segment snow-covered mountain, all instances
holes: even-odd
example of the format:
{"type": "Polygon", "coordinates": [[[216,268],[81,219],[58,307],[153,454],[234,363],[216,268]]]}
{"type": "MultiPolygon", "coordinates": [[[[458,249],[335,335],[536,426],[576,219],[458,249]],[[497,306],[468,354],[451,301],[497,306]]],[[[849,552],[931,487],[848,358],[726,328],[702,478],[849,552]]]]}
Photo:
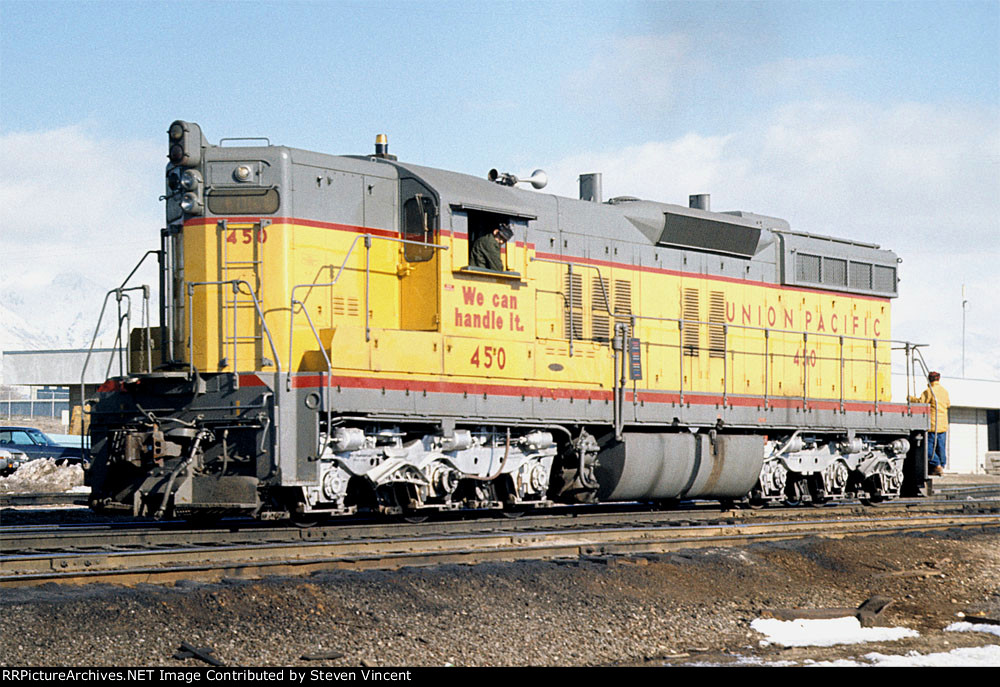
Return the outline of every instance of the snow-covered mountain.
{"type": "MultiPolygon", "coordinates": [[[[49,283],[36,286],[8,287],[0,296],[0,302],[3,324],[0,340],[3,350],[33,350],[57,348],[82,348],[90,345],[106,289],[92,279],[80,273],[63,272],[55,275],[49,283]]],[[[114,313],[106,313],[101,333],[102,339],[114,334],[114,313]]],[[[112,340],[101,343],[110,345],[112,340]]]]}
{"type": "MultiPolygon", "coordinates": [[[[48,283],[35,286],[13,284],[8,277],[5,288],[0,293],[0,352],[22,350],[78,349],[90,347],[107,289],[93,278],[76,272],[57,273],[48,283]]],[[[117,304],[113,296],[109,299],[95,346],[108,347],[114,345],[116,330],[117,304]]],[[[133,294],[132,327],[141,326],[141,298],[133,294]]],[[[157,309],[155,292],[151,292],[150,313],[155,323],[157,309]]],[[[2,356],[0,356],[0,381],[2,381],[2,356]]]]}

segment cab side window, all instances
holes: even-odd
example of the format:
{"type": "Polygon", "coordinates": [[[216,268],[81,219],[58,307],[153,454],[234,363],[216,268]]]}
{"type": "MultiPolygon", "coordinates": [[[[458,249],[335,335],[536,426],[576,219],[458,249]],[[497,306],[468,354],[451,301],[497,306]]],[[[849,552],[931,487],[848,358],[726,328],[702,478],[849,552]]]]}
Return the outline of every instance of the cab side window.
{"type": "Polygon", "coordinates": [[[400,179],[399,194],[400,202],[400,237],[409,243],[404,244],[404,258],[409,262],[425,262],[431,260],[437,251],[430,245],[436,245],[439,226],[439,218],[438,199],[435,193],[418,178],[407,176],[400,179]]]}

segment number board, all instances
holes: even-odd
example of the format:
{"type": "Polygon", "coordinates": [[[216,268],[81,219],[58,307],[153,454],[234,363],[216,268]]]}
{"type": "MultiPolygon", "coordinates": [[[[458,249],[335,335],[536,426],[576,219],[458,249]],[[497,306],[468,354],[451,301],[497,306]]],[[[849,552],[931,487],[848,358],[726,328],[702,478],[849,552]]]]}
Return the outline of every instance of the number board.
{"type": "Polygon", "coordinates": [[[635,380],[642,380],[641,352],[641,343],[639,338],[629,338],[629,345],[630,379],[635,380]]]}

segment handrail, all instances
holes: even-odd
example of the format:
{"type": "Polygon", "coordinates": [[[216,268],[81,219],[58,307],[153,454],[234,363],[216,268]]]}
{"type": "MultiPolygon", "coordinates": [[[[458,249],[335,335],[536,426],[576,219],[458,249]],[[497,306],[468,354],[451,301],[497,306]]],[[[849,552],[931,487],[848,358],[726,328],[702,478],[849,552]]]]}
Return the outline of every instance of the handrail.
{"type": "Polygon", "coordinates": [[[233,291],[233,327],[234,331],[233,344],[233,371],[235,388],[239,388],[239,377],[237,363],[237,352],[238,342],[235,334],[237,329],[237,308],[239,295],[246,295],[250,296],[274,356],[278,374],[282,372],[280,360],[272,337],[263,315],[259,302],[249,283],[243,279],[197,282],[186,282],[188,301],[188,307],[189,325],[187,333],[187,342],[190,370],[191,374],[196,372],[193,356],[194,349],[193,336],[194,323],[193,308],[193,300],[195,287],[231,284],[233,291]],[[239,289],[241,284],[246,286],[248,291],[244,292],[239,289]]]}
{"type": "MultiPolygon", "coordinates": [[[[878,352],[879,342],[891,344],[902,344],[910,350],[916,350],[916,345],[902,340],[876,338],[835,333],[801,331],[722,322],[695,320],[684,318],[671,318],[617,313],[612,310],[600,269],[596,266],[566,260],[532,257],[531,261],[543,262],[567,266],[569,276],[575,267],[594,269],[598,274],[605,310],[613,319],[630,319],[634,330],[636,320],[675,322],[678,328],[680,359],[678,368],[680,401],[684,400],[683,367],[684,354],[683,331],[685,325],[721,327],[723,336],[723,404],[727,404],[729,392],[729,375],[728,356],[739,352],[729,350],[730,327],[746,331],[758,331],[763,333],[765,362],[764,369],[764,408],[769,406],[769,366],[765,363],[770,354],[770,338],[772,334],[791,335],[802,338],[804,348],[803,364],[802,404],[804,409],[808,409],[809,395],[809,368],[808,341],[810,336],[823,338],[822,343],[834,338],[839,343],[840,381],[840,411],[844,412],[845,403],[844,386],[844,345],[845,341],[862,341],[872,345],[872,355],[870,359],[874,366],[873,389],[873,402],[876,413],[878,409],[878,352]]],[[[570,282],[568,300],[570,311],[569,352],[572,357],[575,335],[573,317],[573,286],[570,282]]],[[[852,358],[852,362],[863,362],[852,358]]]]}
{"type": "MultiPolygon", "coordinates": [[[[422,246],[442,250],[449,250],[448,246],[437,244],[429,244],[422,242],[368,234],[355,236],[346,254],[332,281],[324,283],[303,283],[294,285],[291,290],[291,309],[289,343],[288,376],[289,381],[294,366],[293,361],[293,348],[295,303],[305,308],[304,303],[295,298],[295,291],[300,288],[324,288],[336,286],[356,246],[359,239],[365,239],[366,256],[365,311],[366,342],[370,337],[369,316],[369,280],[370,264],[368,260],[372,239],[383,240],[387,242],[422,246]]],[[[334,265],[327,265],[332,270],[334,265]]],[[[322,346],[322,342],[317,339],[322,346]]]]}
{"type": "Polygon", "coordinates": [[[569,335],[569,355],[573,358],[573,346],[575,325],[573,315],[573,293],[572,276],[574,267],[581,267],[595,270],[598,274],[598,280],[600,284],[606,312],[614,319],[627,319],[631,315],[625,315],[617,314],[611,310],[610,304],[604,282],[605,280],[597,266],[570,261],[531,257],[530,262],[543,262],[553,264],[565,265],[568,269],[568,275],[570,276],[569,295],[569,316],[570,320],[569,335]]]}
{"type": "MultiPolygon", "coordinates": [[[[924,372],[924,378],[929,377],[929,369],[924,360],[918,345],[914,345],[911,350],[916,354],[913,358],[914,362],[919,362],[924,372]]],[[[938,430],[938,407],[936,394],[931,384],[928,384],[928,389],[931,393],[933,401],[934,412],[933,425],[934,429],[938,430]]],[[[935,431],[934,434],[939,434],[940,432],[935,431]]],[[[908,384],[909,382],[909,372],[908,374],[908,384]]],[[[935,441],[938,439],[935,436],[935,441]]],[[[916,390],[914,385],[914,392],[916,390]]],[[[908,402],[909,404],[909,395],[908,402]]]]}
{"type": "MultiPolygon", "coordinates": [[[[297,313],[296,305],[300,306],[301,310],[305,315],[327,366],[327,379],[325,404],[327,417],[327,431],[329,432],[331,418],[330,389],[332,385],[332,360],[327,354],[322,341],[309,315],[304,303],[295,297],[296,290],[300,288],[332,288],[337,284],[359,240],[364,239],[365,252],[365,341],[370,341],[369,308],[370,251],[373,239],[383,240],[387,242],[421,246],[441,250],[449,250],[448,246],[370,234],[363,234],[355,237],[331,282],[321,283],[304,283],[294,285],[291,290],[289,326],[289,354],[286,378],[286,390],[291,390],[291,379],[294,368],[294,320],[297,313]]],[[[333,271],[333,265],[328,265],[329,268],[333,271]]],[[[323,447],[318,445],[318,452],[323,447]]]]}
{"type": "MultiPolygon", "coordinates": [[[[109,290],[106,294],[81,372],[80,395],[81,421],[81,451],[84,451],[84,417],[87,413],[85,383],[86,373],[99,332],[109,297],[115,293],[118,304],[119,314],[117,325],[116,344],[120,343],[122,318],[121,309],[121,301],[124,293],[131,291],[142,290],[143,294],[146,327],[150,327],[149,316],[149,296],[150,290],[148,285],[125,288],[127,284],[151,254],[162,256],[163,250],[148,250],[139,260],[117,289],[109,290]]],[[[152,359],[150,338],[147,331],[147,370],[151,371],[152,359]]],[[[131,298],[128,298],[127,321],[131,323],[131,298]]],[[[105,373],[110,374],[110,366],[113,359],[113,354],[109,359],[109,365],[105,373]]],[[[129,350],[131,343],[131,332],[129,332],[129,350]]],[[[121,354],[119,350],[119,362],[121,371],[121,354]]]]}
{"type": "MultiPolygon", "coordinates": [[[[143,295],[148,315],[149,285],[138,286],[125,288],[121,287],[109,290],[106,294],[99,317],[84,363],[81,373],[81,411],[85,404],[85,377],[100,328],[107,307],[108,299],[115,293],[119,308],[118,327],[114,346],[112,348],[116,350],[120,348],[121,336],[121,299],[127,298],[129,313],[131,309],[131,297],[125,296],[126,292],[143,290],[143,295]]],[[[109,359],[106,375],[110,374],[110,369],[114,359],[114,353],[109,359]]],[[[121,372],[121,353],[119,349],[119,363],[121,372]]]]}
{"type": "MultiPolygon", "coordinates": [[[[730,328],[763,333],[764,353],[765,360],[764,403],[767,409],[769,402],[769,366],[765,363],[771,353],[770,348],[770,339],[772,334],[791,335],[802,338],[805,343],[812,337],[822,337],[825,341],[836,339],[839,344],[840,382],[840,411],[844,412],[844,362],[872,362],[876,376],[873,379],[874,408],[878,410],[878,386],[877,381],[878,367],[883,364],[878,361],[879,344],[901,344],[914,352],[919,345],[902,340],[854,336],[839,333],[811,332],[681,318],[661,317],[632,314],[631,318],[634,324],[636,320],[644,320],[676,323],[678,327],[678,341],[677,346],[681,357],[678,370],[680,402],[684,403],[683,364],[683,330],[685,325],[722,327],[725,341],[723,392],[723,404],[728,400],[728,354],[751,354],[751,351],[738,351],[729,349],[730,328]],[[846,359],[844,353],[844,340],[864,342],[872,347],[872,357],[846,359]]],[[[803,393],[802,398],[803,408],[808,408],[808,403],[811,397],[808,393],[808,366],[810,365],[807,346],[803,358],[803,393]]],[[[662,341],[661,345],[672,345],[662,341]]],[[[897,347],[890,350],[902,350],[897,347]]]]}
{"type": "MultiPolygon", "coordinates": [[[[107,305],[107,300],[112,293],[117,294],[117,300],[119,308],[118,331],[116,337],[116,343],[121,341],[121,301],[124,293],[131,291],[142,290],[145,304],[146,323],[149,327],[148,307],[149,293],[149,285],[144,285],[126,288],[126,285],[139,269],[149,255],[160,255],[164,252],[160,250],[148,250],[139,260],[117,289],[107,291],[97,324],[95,328],[81,374],[81,411],[84,407],[85,385],[85,375],[100,328],[107,305]]],[[[150,343],[147,335],[147,351],[149,355],[149,363],[151,367],[151,352],[150,343]]],[[[128,320],[130,323],[131,299],[128,300],[128,320]]],[[[106,372],[110,373],[110,364],[106,372]]],[[[121,356],[119,352],[119,361],[121,356]]]]}
{"type": "Polygon", "coordinates": [[[604,283],[604,278],[601,274],[600,268],[594,265],[591,265],[569,261],[532,257],[531,262],[542,262],[565,265],[570,268],[570,275],[573,267],[581,267],[595,270],[598,274],[600,284],[606,311],[610,316],[627,319],[628,315],[617,315],[611,310],[609,301],[604,283]]]}

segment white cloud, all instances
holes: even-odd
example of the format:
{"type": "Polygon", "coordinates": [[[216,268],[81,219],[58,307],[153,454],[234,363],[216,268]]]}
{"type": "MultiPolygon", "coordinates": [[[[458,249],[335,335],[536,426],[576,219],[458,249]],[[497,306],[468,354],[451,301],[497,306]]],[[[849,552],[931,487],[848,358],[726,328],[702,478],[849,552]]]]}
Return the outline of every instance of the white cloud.
{"type": "Polygon", "coordinates": [[[569,97],[584,105],[616,106],[629,113],[641,115],[645,112],[657,114],[674,104],[676,94],[681,91],[682,87],[705,68],[705,62],[693,54],[694,41],[680,32],[662,36],[654,35],[619,37],[605,41],[598,45],[588,64],[583,68],[571,73],[563,86],[569,97]]]}
{"type": "MultiPolygon", "coordinates": [[[[164,225],[162,204],[165,146],[146,140],[123,140],[100,134],[88,126],[71,126],[47,131],[6,133],[0,137],[0,226],[0,301],[46,333],[61,333],[64,345],[88,344],[105,292],[120,285],[146,250],[159,248],[159,229],[164,225]]],[[[148,259],[133,283],[157,284],[155,260],[148,259]]]]}
{"type": "Polygon", "coordinates": [[[604,153],[580,154],[547,165],[546,169],[552,182],[547,192],[573,197],[578,194],[577,178],[581,173],[602,172],[605,199],[619,195],[630,195],[648,199],[687,204],[687,193],[707,192],[725,182],[727,178],[747,176],[747,161],[725,154],[734,136],[702,136],[695,134],[688,134],[676,140],[664,142],[650,142],[604,153]]]}
{"type": "Polygon", "coordinates": [[[1000,116],[995,109],[943,108],[911,102],[882,107],[864,103],[822,100],[787,104],[749,123],[745,128],[720,137],[690,133],[674,140],[653,141],[619,150],[576,155],[547,165],[554,193],[576,197],[579,173],[602,172],[605,198],[624,194],[685,205],[691,193],[712,193],[713,210],[741,209],[786,218],[794,229],[877,243],[902,256],[900,297],[894,304],[893,336],[932,344],[926,355],[930,364],[953,376],[961,374],[961,284],[967,284],[971,308],[966,323],[967,377],[1000,378],[1000,302],[993,297],[996,267],[1000,260],[1000,116]]]}

